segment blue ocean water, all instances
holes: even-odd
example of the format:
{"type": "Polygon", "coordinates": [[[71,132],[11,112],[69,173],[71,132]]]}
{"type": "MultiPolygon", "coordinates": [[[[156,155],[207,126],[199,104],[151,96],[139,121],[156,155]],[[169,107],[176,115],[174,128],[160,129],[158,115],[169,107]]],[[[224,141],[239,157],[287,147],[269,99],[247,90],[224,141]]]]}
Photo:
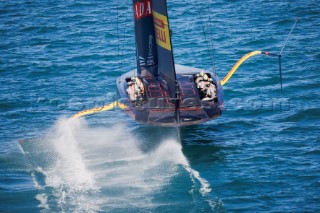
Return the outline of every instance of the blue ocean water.
{"type": "Polygon", "coordinates": [[[216,71],[221,80],[238,59],[250,51],[257,50],[279,52],[296,18],[300,19],[283,53],[283,94],[280,90],[277,58],[256,56],[244,63],[224,87],[225,103],[226,110],[220,118],[204,124],[176,129],[144,126],[131,120],[119,109],[98,114],[77,120],[67,120],[76,112],[109,103],[114,99],[116,77],[135,68],[135,50],[131,1],[110,0],[72,1],[9,0],[0,2],[0,73],[1,77],[0,114],[0,212],[241,212],[319,212],[320,208],[320,118],[320,80],[318,72],[320,65],[320,9],[318,0],[298,0],[268,1],[264,0],[232,1],[192,1],[176,0],[168,2],[173,48],[176,63],[216,71]]]}

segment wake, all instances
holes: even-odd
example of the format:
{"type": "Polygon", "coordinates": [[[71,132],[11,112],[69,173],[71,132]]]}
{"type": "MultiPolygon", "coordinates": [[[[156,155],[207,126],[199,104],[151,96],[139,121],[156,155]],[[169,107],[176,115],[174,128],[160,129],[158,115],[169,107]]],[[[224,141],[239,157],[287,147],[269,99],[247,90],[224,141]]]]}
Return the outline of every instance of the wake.
{"type": "Polygon", "coordinates": [[[36,197],[39,201],[39,207],[44,210],[57,211],[85,211],[89,212],[119,210],[137,210],[141,209],[150,210],[155,209],[162,205],[172,205],[175,201],[167,200],[159,202],[157,198],[164,193],[175,192],[174,181],[185,173],[189,176],[189,180],[184,177],[183,182],[190,195],[190,200],[196,202],[194,197],[200,196],[206,200],[211,189],[209,184],[196,170],[192,169],[187,159],[183,154],[181,145],[177,139],[168,138],[162,141],[155,149],[145,152],[140,147],[147,142],[140,138],[136,138],[129,132],[125,132],[126,126],[118,125],[106,128],[90,128],[83,119],[59,119],[45,137],[36,141],[30,141],[20,144],[31,163],[31,172],[35,186],[39,192],[36,197]]]}

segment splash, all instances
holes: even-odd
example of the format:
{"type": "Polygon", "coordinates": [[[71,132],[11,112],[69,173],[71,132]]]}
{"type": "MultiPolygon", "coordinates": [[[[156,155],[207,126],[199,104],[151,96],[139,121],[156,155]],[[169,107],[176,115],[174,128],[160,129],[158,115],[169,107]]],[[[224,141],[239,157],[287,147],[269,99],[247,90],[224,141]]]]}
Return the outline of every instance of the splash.
{"type": "Polygon", "coordinates": [[[190,174],[190,177],[193,183],[194,183],[194,187],[196,187],[196,181],[200,181],[199,182],[201,186],[200,190],[199,190],[202,195],[205,196],[211,191],[210,185],[205,179],[201,178],[199,172],[191,168],[191,167],[187,159],[183,154],[181,150],[182,150],[182,148],[181,144],[174,140],[167,140],[160,146],[155,154],[154,154],[157,158],[157,162],[159,162],[163,161],[163,159],[169,160],[175,163],[175,165],[182,165],[185,170],[190,174]]]}
{"type": "Polygon", "coordinates": [[[91,198],[99,195],[99,186],[96,182],[93,173],[88,169],[85,156],[83,155],[84,151],[79,145],[81,134],[85,124],[75,120],[61,119],[55,124],[53,128],[49,130],[47,135],[40,139],[21,143],[24,153],[28,156],[32,166],[32,171],[31,175],[35,186],[40,193],[35,198],[40,202],[39,207],[42,209],[54,211],[88,211],[97,210],[99,201],[91,198]]]}
{"type": "Polygon", "coordinates": [[[117,125],[101,128],[89,128],[84,119],[60,119],[43,139],[35,142],[33,146],[22,144],[25,152],[33,162],[34,166],[32,177],[39,193],[36,197],[40,202],[39,207],[46,210],[57,211],[84,211],[89,212],[115,210],[119,209],[128,210],[136,210],[140,209],[151,210],[155,209],[160,205],[171,205],[175,201],[157,201],[157,196],[173,187],[171,182],[179,175],[187,174],[192,185],[188,184],[188,180],[183,180],[193,193],[197,190],[204,198],[211,190],[210,185],[205,179],[201,178],[199,172],[191,168],[190,164],[183,154],[181,145],[177,140],[170,138],[163,141],[152,150],[143,151],[139,148],[147,142],[140,138],[134,138],[124,125],[117,125]]]}

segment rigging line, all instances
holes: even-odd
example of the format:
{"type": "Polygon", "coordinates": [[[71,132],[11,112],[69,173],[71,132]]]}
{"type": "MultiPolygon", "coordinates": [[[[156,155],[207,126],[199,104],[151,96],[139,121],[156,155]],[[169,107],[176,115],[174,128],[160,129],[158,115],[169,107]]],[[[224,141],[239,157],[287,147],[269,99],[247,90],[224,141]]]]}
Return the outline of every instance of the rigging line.
{"type": "MultiPolygon", "coordinates": [[[[128,23],[130,23],[132,24],[129,24],[128,31],[129,32],[127,38],[128,36],[128,53],[130,56],[130,63],[131,69],[134,69],[135,63],[136,65],[136,61],[135,54],[136,56],[135,43],[134,27],[134,23],[132,22],[130,22],[130,17],[128,17],[128,23]]],[[[132,0],[128,0],[128,14],[131,14],[131,19],[133,16],[134,15],[130,13],[133,11],[130,6],[130,1],[132,0]]]]}
{"type": "Polygon", "coordinates": [[[116,21],[117,19],[116,24],[117,28],[116,33],[117,31],[118,45],[118,61],[121,65],[120,54],[120,45],[119,30],[119,10],[118,6],[119,4],[119,0],[117,0],[116,3],[117,4],[116,7],[116,21]]]}
{"type": "MultiPolygon", "coordinates": [[[[125,13],[124,25],[123,37],[121,50],[121,54],[122,58],[121,60],[124,61],[124,50],[126,38],[126,35],[127,31],[126,33],[127,23],[128,11],[127,12],[126,10],[128,10],[128,8],[128,7],[126,8],[125,13]]],[[[120,69],[122,72],[122,69],[124,69],[123,65],[120,60],[120,69]]],[[[127,3],[126,5],[128,5],[127,3]]]]}
{"type": "MultiPolygon", "coordinates": [[[[207,40],[207,36],[205,31],[204,20],[202,16],[202,13],[200,12],[201,25],[202,25],[203,32],[205,39],[205,41],[207,45],[207,47],[209,50],[210,52],[210,45],[208,41],[207,40]]],[[[213,63],[212,59],[213,60],[211,56],[210,55],[211,64],[213,69],[213,63]]],[[[199,5],[198,0],[196,0],[197,5],[201,6],[200,5],[200,3],[199,5]]],[[[201,7],[200,10],[201,12],[201,7]]]]}
{"type": "MultiPolygon", "coordinates": [[[[134,42],[134,55],[133,59],[134,59],[136,65],[133,73],[134,77],[137,77],[138,76],[138,72],[139,66],[137,63],[138,63],[138,49],[136,39],[135,28],[136,24],[134,20],[133,29],[133,38],[132,38],[134,42]]],[[[133,8],[133,13],[134,13],[134,9],[133,8]]],[[[134,14],[133,15],[134,18],[134,14]]]]}
{"type": "Polygon", "coordinates": [[[213,70],[216,75],[215,61],[214,58],[214,54],[213,50],[214,52],[213,41],[212,43],[213,39],[212,34],[213,36],[212,27],[212,23],[210,14],[211,14],[210,8],[209,5],[211,4],[207,4],[207,8],[209,20],[209,26],[210,34],[211,38],[210,36],[211,51],[210,51],[212,59],[213,66],[213,70]]]}
{"type": "Polygon", "coordinates": [[[119,10],[118,16],[118,20],[119,36],[118,34],[119,40],[118,39],[119,43],[119,70],[122,71],[123,71],[122,60],[123,62],[123,49],[122,44],[123,46],[122,35],[122,28],[121,26],[122,22],[121,18],[122,16],[121,9],[120,11],[121,6],[122,5],[118,4],[118,12],[119,10]]]}
{"type": "Polygon", "coordinates": [[[290,32],[287,37],[284,44],[283,45],[279,54],[281,56],[283,51],[285,47],[286,46],[291,34],[295,27],[298,21],[297,17],[295,21],[295,22],[290,31],[290,32]]]}
{"type": "MultiPolygon", "coordinates": [[[[123,13],[118,13],[119,27],[119,44],[119,55],[120,71],[126,72],[125,67],[124,65],[123,67],[124,57],[124,50],[126,37],[127,19],[129,12],[125,10],[123,13]],[[123,34],[121,31],[121,27],[122,21],[124,21],[124,25],[123,34]],[[125,12],[124,20],[123,20],[120,19],[125,12]]],[[[128,4],[125,1],[124,3],[125,5],[129,5],[129,1],[128,4]]],[[[129,7],[125,8],[128,10],[129,7]]],[[[120,6],[121,8],[121,5],[120,6]]]]}
{"type": "MultiPolygon", "coordinates": [[[[210,48],[208,44],[207,37],[205,31],[205,29],[203,21],[202,13],[200,12],[200,16],[201,24],[204,36],[205,40],[206,43],[208,48],[210,48]]],[[[197,5],[201,6],[200,5],[200,3],[199,5],[198,0],[196,0],[197,5]]],[[[201,11],[201,7],[200,10],[201,11]]]]}

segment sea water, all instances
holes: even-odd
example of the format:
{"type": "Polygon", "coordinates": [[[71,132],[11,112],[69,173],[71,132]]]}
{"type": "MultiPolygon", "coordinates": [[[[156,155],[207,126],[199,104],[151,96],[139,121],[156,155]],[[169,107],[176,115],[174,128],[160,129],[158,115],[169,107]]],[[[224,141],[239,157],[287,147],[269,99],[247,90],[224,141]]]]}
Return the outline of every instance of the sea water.
{"type": "Polygon", "coordinates": [[[319,90],[320,80],[318,72],[320,56],[319,42],[320,16],[319,1],[262,1],[257,0],[241,1],[168,1],[168,7],[175,63],[213,71],[222,79],[238,59],[250,51],[259,50],[278,53],[296,19],[299,20],[283,53],[282,61],[283,75],[283,93],[281,93],[277,57],[255,56],[244,63],[224,87],[225,111],[218,119],[199,125],[177,129],[145,126],[132,121],[120,108],[75,120],[67,119],[78,111],[108,104],[116,99],[115,79],[122,74],[135,68],[136,64],[131,1],[61,1],[12,0],[0,2],[0,73],[1,77],[0,114],[0,212],[318,212],[320,208],[320,155],[319,90]]]}

